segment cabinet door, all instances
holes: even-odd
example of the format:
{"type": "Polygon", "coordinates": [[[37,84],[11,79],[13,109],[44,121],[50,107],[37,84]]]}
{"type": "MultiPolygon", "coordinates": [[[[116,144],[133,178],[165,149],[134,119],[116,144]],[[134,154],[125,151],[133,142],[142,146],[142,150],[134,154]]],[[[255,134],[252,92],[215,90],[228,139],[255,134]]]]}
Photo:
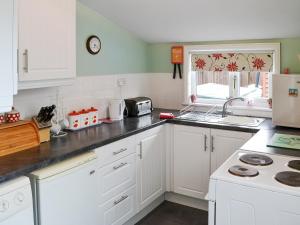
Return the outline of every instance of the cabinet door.
{"type": "Polygon", "coordinates": [[[158,197],[164,193],[165,189],[165,150],[164,131],[163,127],[158,127],[144,133],[138,136],[138,144],[137,148],[138,160],[138,199],[139,210],[141,210],[151,203],[158,197]]]}
{"type": "Polygon", "coordinates": [[[211,132],[211,173],[212,173],[220,166],[226,161],[226,159],[230,157],[235,151],[239,149],[252,137],[252,133],[239,132],[233,131],[220,130],[212,129],[211,132]]]}
{"type": "Polygon", "coordinates": [[[14,85],[15,81],[14,76],[16,71],[15,70],[14,58],[15,58],[17,50],[16,51],[14,39],[16,35],[14,29],[15,16],[14,11],[15,6],[13,0],[0,0],[0,25],[1,29],[0,34],[0,78],[1,76],[0,85],[0,112],[7,111],[11,110],[11,107],[13,103],[14,85]]]}
{"type": "Polygon", "coordinates": [[[76,25],[76,0],[19,0],[19,81],[36,81],[69,78],[75,77],[75,73],[76,57],[75,53],[76,25]]]}
{"type": "Polygon", "coordinates": [[[174,157],[174,192],[177,193],[196,198],[204,199],[205,196],[208,191],[208,187],[210,167],[210,163],[209,138],[210,130],[207,128],[203,128],[187,126],[178,126],[180,125],[174,127],[174,144],[173,151],[174,157]]]}

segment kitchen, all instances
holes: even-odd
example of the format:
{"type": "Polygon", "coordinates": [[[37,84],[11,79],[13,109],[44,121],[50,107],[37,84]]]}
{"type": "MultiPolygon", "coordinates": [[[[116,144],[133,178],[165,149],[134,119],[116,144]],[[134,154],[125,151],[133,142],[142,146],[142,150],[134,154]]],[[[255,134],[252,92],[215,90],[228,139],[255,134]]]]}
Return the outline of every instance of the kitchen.
{"type": "Polygon", "coordinates": [[[0,4],[1,31],[0,40],[1,73],[0,92],[0,225],[76,225],[169,224],[248,225],[277,224],[300,225],[299,142],[300,114],[296,107],[299,102],[300,42],[298,2],[293,0],[274,3],[270,0],[250,2],[228,1],[168,1],[161,2],[145,1],[113,2],[102,0],[2,0],[0,4]],[[235,14],[228,15],[232,4],[237,8],[235,14]],[[206,21],[200,18],[211,18],[206,21]]]}

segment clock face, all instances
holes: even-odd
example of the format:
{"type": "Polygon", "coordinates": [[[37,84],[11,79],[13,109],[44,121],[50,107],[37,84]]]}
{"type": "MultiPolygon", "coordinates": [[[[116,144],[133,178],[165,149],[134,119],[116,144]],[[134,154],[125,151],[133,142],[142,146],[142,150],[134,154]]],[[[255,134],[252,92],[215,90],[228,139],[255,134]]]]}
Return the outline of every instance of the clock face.
{"type": "Polygon", "coordinates": [[[87,41],[86,45],[87,49],[90,52],[88,53],[94,54],[94,55],[99,53],[101,49],[101,43],[100,39],[96,36],[90,36],[87,41]]]}

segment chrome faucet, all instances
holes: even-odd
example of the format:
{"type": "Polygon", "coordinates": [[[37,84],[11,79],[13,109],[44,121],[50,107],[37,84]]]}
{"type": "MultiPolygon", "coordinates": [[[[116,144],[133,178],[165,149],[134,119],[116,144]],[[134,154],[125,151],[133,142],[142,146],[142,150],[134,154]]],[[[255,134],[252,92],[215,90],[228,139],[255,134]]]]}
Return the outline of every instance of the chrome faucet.
{"type": "Polygon", "coordinates": [[[237,98],[230,98],[223,104],[222,117],[224,118],[226,116],[227,110],[227,105],[235,100],[238,100],[245,101],[245,98],[239,97],[235,97],[237,98]]]}

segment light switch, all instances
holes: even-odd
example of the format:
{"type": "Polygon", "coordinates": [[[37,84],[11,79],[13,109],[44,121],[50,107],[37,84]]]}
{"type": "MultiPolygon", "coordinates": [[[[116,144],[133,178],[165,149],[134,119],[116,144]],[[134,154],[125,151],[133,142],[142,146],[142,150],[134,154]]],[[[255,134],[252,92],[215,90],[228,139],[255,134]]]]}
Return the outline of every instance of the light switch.
{"type": "Polygon", "coordinates": [[[119,78],[117,81],[118,86],[121,87],[126,85],[127,83],[127,79],[125,78],[119,78]]]}

